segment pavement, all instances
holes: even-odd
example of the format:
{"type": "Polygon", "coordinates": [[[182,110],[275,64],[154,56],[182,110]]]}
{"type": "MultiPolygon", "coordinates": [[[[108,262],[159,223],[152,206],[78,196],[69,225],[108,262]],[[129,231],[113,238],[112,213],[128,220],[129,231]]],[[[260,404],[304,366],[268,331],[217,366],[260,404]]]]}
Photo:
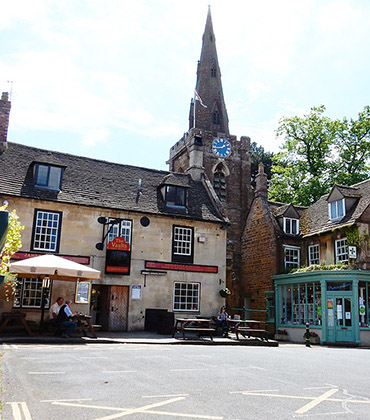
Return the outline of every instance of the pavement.
{"type": "Polygon", "coordinates": [[[4,333],[0,335],[0,344],[91,344],[95,343],[102,344],[147,344],[186,345],[225,345],[230,346],[235,345],[276,347],[280,344],[274,340],[263,341],[258,338],[245,338],[238,340],[232,336],[228,338],[215,336],[212,341],[208,336],[199,338],[195,335],[190,336],[184,340],[178,333],[173,339],[171,335],[164,335],[153,332],[144,331],[122,332],[109,332],[97,331],[97,338],[74,336],[70,339],[57,336],[35,334],[31,336],[16,334],[8,334],[4,333]]]}

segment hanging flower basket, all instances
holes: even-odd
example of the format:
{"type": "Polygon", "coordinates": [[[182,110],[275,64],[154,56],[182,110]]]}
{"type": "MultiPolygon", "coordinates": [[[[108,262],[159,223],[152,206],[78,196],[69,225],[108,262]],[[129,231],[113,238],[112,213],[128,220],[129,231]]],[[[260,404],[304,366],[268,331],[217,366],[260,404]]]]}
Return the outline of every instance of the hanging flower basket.
{"type": "Polygon", "coordinates": [[[231,295],[231,291],[227,288],[223,288],[225,289],[221,289],[219,292],[221,296],[221,297],[225,298],[231,295]]]}

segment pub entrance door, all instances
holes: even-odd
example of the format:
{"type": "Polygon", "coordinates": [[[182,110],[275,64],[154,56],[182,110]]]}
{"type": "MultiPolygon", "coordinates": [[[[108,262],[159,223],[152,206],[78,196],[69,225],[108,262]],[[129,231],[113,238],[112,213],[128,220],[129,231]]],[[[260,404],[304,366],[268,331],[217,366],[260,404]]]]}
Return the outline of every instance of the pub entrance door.
{"type": "Polygon", "coordinates": [[[129,290],[129,286],[99,285],[96,289],[96,294],[98,297],[97,304],[95,310],[96,322],[99,322],[102,326],[102,331],[127,331],[128,321],[128,312],[129,290]]]}
{"type": "Polygon", "coordinates": [[[327,292],[327,342],[354,342],[355,340],[354,327],[355,329],[354,320],[354,305],[352,293],[344,292],[327,292]]]}

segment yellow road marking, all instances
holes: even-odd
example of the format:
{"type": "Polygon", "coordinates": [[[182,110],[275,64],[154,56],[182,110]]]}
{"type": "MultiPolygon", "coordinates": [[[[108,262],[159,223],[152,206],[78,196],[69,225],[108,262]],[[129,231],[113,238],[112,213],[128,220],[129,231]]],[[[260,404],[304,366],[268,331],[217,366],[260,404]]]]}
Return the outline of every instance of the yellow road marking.
{"type": "Polygon", "coordinates": [[[121,411],[118,413],[94,419],[95,420],[111,420],[126,416],[131,414],[140,413],[173,416],[179,418],[189,418],[211,420],[222,420],[224,417],[203,415],[181,413],[177,413],[157,411],[151,409],[186,399],[182,396],[156,403],[151,404],[136,408],[130,409],[119,407],[102,406],[82,404],[63,402],[52,402],[52,404],[57,405],[86,408],[95,409],[115,411],[121,411]]]}
{"type": "Polygon", "coordinates": [[[299,409],[295,411],[295,413],[300,414],[306,413],[308,411],[327,399],[338,391],[338,389],[331,389],[314,399],[310,402],[306,404],[299,409]]]}
{"type": "Polygon", "coordinates": [[[13,418],[15,420],[22,420],[22,411],[24,416],[24,420],[32,420],[31,415],[27,406],[26,402],[8,402],[7,404],[11,406],[13,418]]]}

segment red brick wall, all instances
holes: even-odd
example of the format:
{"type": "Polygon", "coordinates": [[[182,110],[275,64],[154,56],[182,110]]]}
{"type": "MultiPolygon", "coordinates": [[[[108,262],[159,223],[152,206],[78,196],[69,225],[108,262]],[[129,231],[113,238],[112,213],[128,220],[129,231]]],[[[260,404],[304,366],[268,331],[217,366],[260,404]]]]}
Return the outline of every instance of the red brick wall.
{"type": "MultiPolygon", "coordinates": [[[[271,215],[269,211],[267,201],[261,197],[256,197],[253,202],[247,218],[242,240],[242,286],[244,297],[249,298],[251,302],[251,309],[266,310],[266,304],[265,291],[274,290],[274,286],[272,276],[278,273],[279,265],[279,247],[271,215]]],[[[251,312],[251,316],[255,319],[266,320],[266,315],[262,312],[251,312]]]]}

